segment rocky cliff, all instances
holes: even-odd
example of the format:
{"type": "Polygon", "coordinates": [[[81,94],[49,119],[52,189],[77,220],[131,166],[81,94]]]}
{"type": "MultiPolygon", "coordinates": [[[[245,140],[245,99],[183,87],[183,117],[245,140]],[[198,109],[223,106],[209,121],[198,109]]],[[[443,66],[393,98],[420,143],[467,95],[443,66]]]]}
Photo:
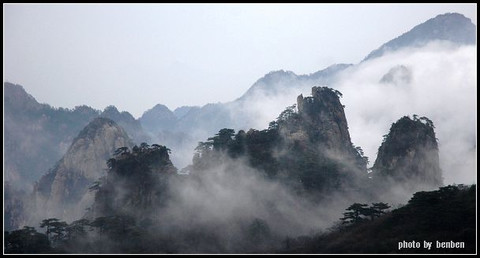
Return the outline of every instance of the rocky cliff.
{"type": "Polygon", "coordinates": [[[208,138],[209,142],[201,142],[197,148],[197,152],[193,160],[193,170],[204,170],[223,159],[217,158],[226,152],[232,158],[246,158],[249,164],[271,179],[275,179],[300,192],[315,193],[316,196],[324,196],[316,194],[332,191],[348,189],[354,186],[359,178],[366,177],[367,173],[366,165],[367,161],[360,148],[354,146],[351,141],[343,106],[339,99],[341,92],[325,87],[312,87],[312,97],[297,96],[298,111],[292,106],[283,111],[275,121],[271,122],[268,129],[260,131],[251,128],[247,133],[241,130],[235,135],[234,129],[223,128],[214,137],[208,138]]]}
{"type": "Polygon", "coordinates": [[[349,134],[347,120],[344,111],[344,107],[339,100],[342,95],[339,91],[326,87],[312,87],[312,97],[304,97],[300,94],[297,98],[297,103],[298,113],[287,118],[284,123],[280,122],[280,129],[285,136],[295,144],[315,146],[316,150],[314,151],[320,153],[322,158],[333,160],[340,163],[347,164],[348,170],[361,174],[366,173],[366,160],[361,152],[359,148],[355,148],[352,142],[349,134]]]}
{"type": "Polygon", "coordinates": [[[54,217],[66,219],[78,218],[79,213],[83,212],[90,205],[93,200],[93,195],[89,194],[88,187],[101,177],[106,175],[106,171],[107,167],[106,162],[118,147],[133,146],[125,131],[110,119],[104,118],[96,118],[83,129],[75,139],[65,155],[50,172],[41,178],[38,184],[36,184],[34,192],[37,202],[37,209],[46,211],[45,217],[54,217]]]}
{"type": "Polygon", "coordinates": [[[345,116],[344,109],[338,98],[342,95],[337,91],[324,87],[312,87],[312,97],[303,97],[303,95],[298,96],[297,101],[298,113],[302,119],[301,128],[309,135],[309,139],[321,145],[321,148],[327,149],[339,153],[348,153],[352,145],[348,129],[347,121],[345,116]]]}
{"type": "Polygon", "coordinates": [[[424,117],[418,118],[415,114],[413,119],[407,116],[404,116],[391,126],[390,131],[385,137],[383,142],[378,151],[378,155],[373,167],[373,177],[381,184],[390,181],[396,185],[402,185],[414,190],[425,190],[425,188],[436,188],[442,185],[442,179],[439,161],[438,145],[435,135],[433,123],[428,118],[424,117]]]}

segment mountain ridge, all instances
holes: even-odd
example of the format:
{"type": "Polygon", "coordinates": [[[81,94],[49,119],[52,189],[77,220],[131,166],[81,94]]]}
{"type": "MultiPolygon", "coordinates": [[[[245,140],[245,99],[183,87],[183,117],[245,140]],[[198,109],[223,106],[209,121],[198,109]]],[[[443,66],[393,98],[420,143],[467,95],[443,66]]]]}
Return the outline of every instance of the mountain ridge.
{"type": "Polygon", "coordinates": [[[418,47],[426,45],[429,42],[436,40],[444,40],[459,44],[464,44],[468,45],[476,43],[476,26],[472,23],[470,19],[459,13],[444,13],[430,19],[416,26],[407,32],[389,41],[367,55],[362,61],[363,62],[381,56],[390,51],[395,51],[401,48],[410,47],[418,47]]]}

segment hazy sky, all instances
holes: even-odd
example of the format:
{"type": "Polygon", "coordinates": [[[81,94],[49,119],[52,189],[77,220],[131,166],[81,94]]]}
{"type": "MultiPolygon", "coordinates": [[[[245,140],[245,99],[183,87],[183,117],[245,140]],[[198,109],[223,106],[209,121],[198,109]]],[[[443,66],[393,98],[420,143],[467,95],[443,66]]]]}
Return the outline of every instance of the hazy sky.
{"type": "Polygon", "coordinates": [[[128,111],[137,118],[145,111],[159,103],[167,105],[171,110],[184,105],[203,105],[207,103],[231,101],[239,97],[258,79],[272,70],[290,70],[298,74],[313,73],[335,63],[358,63],[372,50],[434,16],[448,12],[460,12],[477,24],[477,4],[362,4],[306,4],[302,5],[292,4],[215,4],[147,4],[141,5],[123,4],[119,5],[101,4],[80,5],[66,4],[23,4],[19,5],[3,4],[3,67],[4,81],[20,84],[41,103],[70,108],[83,104],[102,110],[108,105],[115,105],[121,111],[128,111]]]}

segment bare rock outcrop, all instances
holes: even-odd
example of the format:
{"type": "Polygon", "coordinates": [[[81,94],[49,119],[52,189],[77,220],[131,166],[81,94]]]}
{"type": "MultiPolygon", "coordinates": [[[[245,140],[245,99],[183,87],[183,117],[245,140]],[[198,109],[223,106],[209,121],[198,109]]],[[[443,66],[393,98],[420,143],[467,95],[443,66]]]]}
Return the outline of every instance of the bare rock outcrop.
{"type": "Polygon", "coordinates": [[[106,161],[111,157],[115,150],[121,147],[128,147],[132,146],[131,141],[123,129],[110,119],[104,118],[96,118],[82,130],[75,139],[65,155],[48,174],[42,177],[35,187],[34,193],[37,205],[37,210],[45,211],[44,217],[55,217],[67,220],[79,217],[82,212],[93,203],[93,194],[89,192],[89,186],[100,178],[106,175],[107,166],[106,161]]]}

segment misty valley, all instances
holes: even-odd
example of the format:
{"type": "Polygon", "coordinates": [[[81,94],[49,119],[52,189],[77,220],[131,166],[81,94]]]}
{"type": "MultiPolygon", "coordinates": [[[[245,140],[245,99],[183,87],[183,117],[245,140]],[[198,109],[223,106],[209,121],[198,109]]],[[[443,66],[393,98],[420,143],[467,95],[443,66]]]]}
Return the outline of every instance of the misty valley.
{"type": "Polygon", "coordinates": [[[4,81],[4,253],[11,254],[381,254],[413,254],[476,253],[476,119],[475,107],[476,75],[476,26],[461,14],[450,13],[434,17],[374,50],[359,64],[336,64],[308,75],[298,75],[288,71],[270,72],[260,79],[242,96],[232,102],[180,107],[172,111],[160,103],[136,119],[129,113],[110,105],[102,111],[84,105],[70,109],[41,104],[20,85],[4,81]]]}

